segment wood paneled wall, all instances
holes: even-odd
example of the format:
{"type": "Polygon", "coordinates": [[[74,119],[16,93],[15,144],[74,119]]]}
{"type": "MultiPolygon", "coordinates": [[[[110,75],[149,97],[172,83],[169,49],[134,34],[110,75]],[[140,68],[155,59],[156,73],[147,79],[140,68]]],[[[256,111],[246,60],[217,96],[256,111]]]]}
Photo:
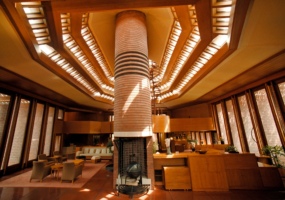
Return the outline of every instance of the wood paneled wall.
{"type": "Polygon", "coordinates": [[[82,133],[86,134],[91,133],[89,134],[99,133],[105,133],[104,132],[101,131],[108,131],[106,133],[110,133],[110,131],[111,125],[106,122],[103,123],[98,121],[66,121],[68,122],[64,122],[63,131],[65,133],[74,133],[78,134],[82,133]]]}
{"type": "MultiPolygon", "coordinates": [[[[215,130],[214,124],[212,118],[180,118],[170,119],[169,116],[163,115],[157,115],[153,117],[153,133],[169,132],[190,131],[208,131],[215,130]]],[[[95,121],[65,121],[63,124],[63,133],[84,133],[84,134],[88,133],[92,134],[97,133],[113,133],[113,122],[109,122],[103,121],[105,122],[95,121]]]]}
{"type": "Polygon", "coordinates": [[[215,126],[214,125],[213,120],[210,116],[209,118],[175,118],[170,120],[170,130],[171,132],[186,131],[206,131],[215,130],[215,126]]]}
{"type": "Polygon", "coordinates": [[[209,104],[205,103],[201,104],[199,104],[190,106],[186,106],[182,108],[179,108],[171,110],[171,118],[203,118],[212,117],[211,112],[211,108],[209,104]]]}

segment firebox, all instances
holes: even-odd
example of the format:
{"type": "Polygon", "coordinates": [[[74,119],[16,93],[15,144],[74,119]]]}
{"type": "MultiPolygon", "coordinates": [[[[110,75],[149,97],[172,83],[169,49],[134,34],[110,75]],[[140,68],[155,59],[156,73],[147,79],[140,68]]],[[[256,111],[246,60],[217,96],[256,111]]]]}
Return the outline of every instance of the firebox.
{"type": "Polygon", "coordinates": [[[146,138],[141,137],[139,138],[136,137],[132,138],[121,137],[114,140],[114,142],[118,150],[118,177],[116,183],[118,193],[128,194],[132,199],[133,195],[139,195],[147,193],[150,188],[151,180],[147,176],[147,159],[146,138]]]}

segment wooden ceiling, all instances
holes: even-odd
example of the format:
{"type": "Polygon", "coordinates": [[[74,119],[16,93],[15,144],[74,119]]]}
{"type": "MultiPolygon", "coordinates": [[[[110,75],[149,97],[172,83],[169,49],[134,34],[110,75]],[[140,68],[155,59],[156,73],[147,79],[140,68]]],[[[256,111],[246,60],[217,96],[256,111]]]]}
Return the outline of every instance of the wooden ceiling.
{"type": "Polygon", "coordinates": [[[145,13],[147,22],[149,58],[157,63],[159,67],[159,79],[160,94],[157,107],[161,107],[170,109],[209,101],[267,76],[284,70],[285,52],[285,14],[284,9],[285,1],[281,0],[272,1],[228,0],[178,0],[174,1],[156,0],[120,0],[101,0],[97,1],[85,0],[54,0],[44,1],[0,0],[0,11],[0,77],[0,87],[21,91],[29,95],[55,102],[67,108],[72,108],[112,110],[114,98],[114,60],[115,22],[116,14],[125,10],[138,10],[145,13]],[[218,47],[217,37],[226,38],[226,42],[218,47]],[[190,79],[186,75],[193,73],[190,79]]]}

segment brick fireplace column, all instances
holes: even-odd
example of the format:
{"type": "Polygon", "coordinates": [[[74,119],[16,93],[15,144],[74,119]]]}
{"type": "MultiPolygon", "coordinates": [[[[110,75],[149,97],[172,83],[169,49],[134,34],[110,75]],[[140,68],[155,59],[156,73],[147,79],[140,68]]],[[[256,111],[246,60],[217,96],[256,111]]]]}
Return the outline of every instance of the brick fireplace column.
{"type": "MultiPolygon", "coordinates": [[[[114,138],[125,137],[143,137],[147,138],[147,162],[153,168],[148,170],[148,175],[154,184],[152,149],[152,142],[151,138],[152,134],[151,111],[151,106],[149,72],[148,52],[147,39],[147,34],[145,14],[139,11],[130,10],[119,13],[116,17],[115,42],[115,90],[114,94],[115,98],[114,107],[114,138]]],[[[114,156],[114,178],[116,179],[118,175],[118,154],[115,149],[114,156]]]]}
{"type": "Polygon", "coordinates": [[[150,136],[152,135],[151,126],[151,109],[149,73],[147,37],[147,33],[144,14],[138,11],[125,11],[117,15],[115,35],[115,84],[114,123],[114,131],[115,137],[139,137],[150,136]]]}

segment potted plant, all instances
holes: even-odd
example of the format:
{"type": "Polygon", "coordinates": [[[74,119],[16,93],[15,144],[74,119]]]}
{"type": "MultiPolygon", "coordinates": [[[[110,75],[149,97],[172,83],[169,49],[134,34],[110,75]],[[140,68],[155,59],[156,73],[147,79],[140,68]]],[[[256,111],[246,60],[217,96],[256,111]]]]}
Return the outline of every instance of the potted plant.
{"type": "Polygon", "coordinates": [[[240,153],[238,152],[236,147],[232,145],[230,145],[226,147],[225,150],[226,152],[231,153],[240,153]]]}
{"type": "Polygon", "coordinates": [[[113,153],[112,149],[113,143],[111,138],[109,138],[107,144],[108,145],[106,145],[109,150],[109,151],[113,153]]]}
{"type": "Polygon", "coordinates": [[[155,142],[153,142],[153,153],[158,153],[159,147],[158,148],[158,144],[155,140],[155,142]]]}
{"type": "Polygon", "coordinates": [[[191,144],[191,148],[194,153],[196,145],[197,144],[197,140],[193,140],[191,139],[186,141],[190,144],[191,144]]]}
{"type": "Polygon", "coordinates": [[[271,159],[274,166],[276,166],[279,170],[280,175],[283,177],[285,177],[285,168],[284,161],[283,163],[280,159],[280,157],[285,157],[284,147],[278,145],[272,146],[267,145],[262,148],[262,154],[265,155],[270,156],[271,159]]]}

